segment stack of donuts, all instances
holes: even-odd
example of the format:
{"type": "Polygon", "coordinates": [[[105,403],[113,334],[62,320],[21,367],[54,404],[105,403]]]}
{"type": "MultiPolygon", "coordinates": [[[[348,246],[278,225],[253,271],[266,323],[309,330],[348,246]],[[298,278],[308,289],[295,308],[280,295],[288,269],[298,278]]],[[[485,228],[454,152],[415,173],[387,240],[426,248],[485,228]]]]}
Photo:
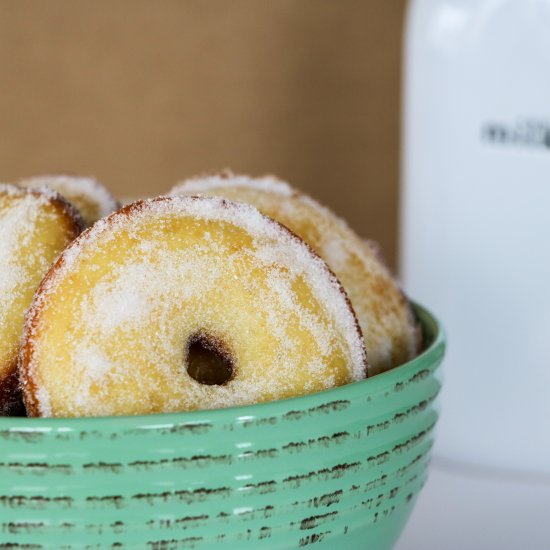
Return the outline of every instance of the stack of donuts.
{"type": "Polygon", "coordinates": [[[228,172],[192,178],[175,185],[167,195],[139,201],[122,208],[105,187],[89,177],[43,176],[0,187],[0,414],[26,414],[30,416],[68,417],[143,414],[237,406],[303,395],[377,375],[413,358],[420,349],[419,331],[409,303],[380,257],[376,245],[357,236],[346,223],[321,204],[273,176],[253,178],[228,172]]]}

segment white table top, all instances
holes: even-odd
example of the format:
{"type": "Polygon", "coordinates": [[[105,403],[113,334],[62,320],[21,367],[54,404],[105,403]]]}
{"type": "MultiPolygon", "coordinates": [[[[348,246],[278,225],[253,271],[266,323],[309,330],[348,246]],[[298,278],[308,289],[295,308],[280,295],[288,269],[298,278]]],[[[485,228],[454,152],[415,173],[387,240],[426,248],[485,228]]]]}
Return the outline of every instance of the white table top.
{"type": "Polygon", "coordinates": [[[395,550],[550,550],[550,476],[545,478],[511,473],[496,473],[489,470],[447,463],[435,458],[431,464],[428,482],[421,493],[409,522],[395,550]]]}

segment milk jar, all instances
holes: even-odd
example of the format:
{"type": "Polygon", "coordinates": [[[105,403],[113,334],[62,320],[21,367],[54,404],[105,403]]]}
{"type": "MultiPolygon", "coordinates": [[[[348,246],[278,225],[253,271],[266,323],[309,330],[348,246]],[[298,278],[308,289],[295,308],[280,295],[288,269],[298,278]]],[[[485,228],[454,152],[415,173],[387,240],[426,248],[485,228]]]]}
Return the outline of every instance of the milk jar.
{"type": "Polygon", "coordinates": [[[417,0],[410,3],[406,25],[400,259],[404,287],[412,297],[434,309],[447,327],[449,346],[445,367],[441,422],[437,434],[436,455],[451,460],[508,469],[550,474],[550,0],[417,0]]]}

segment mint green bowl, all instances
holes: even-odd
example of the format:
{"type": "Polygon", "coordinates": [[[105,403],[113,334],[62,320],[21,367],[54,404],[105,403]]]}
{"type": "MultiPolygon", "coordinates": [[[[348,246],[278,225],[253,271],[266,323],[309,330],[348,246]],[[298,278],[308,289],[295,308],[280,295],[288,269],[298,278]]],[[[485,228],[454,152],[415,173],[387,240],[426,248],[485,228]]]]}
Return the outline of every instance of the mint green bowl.
{"type": "Polygon", "coordinates": [[[281,549],[312,545],[316,548],[368,548],[383,550],[392,548],[399,537],[425,479],[438,414],[434,402],[441,386],[437,370],[444,353],[444,336],[436,320],[423,308],[415,307],[424,331],[426,351],[409,363],[371,379],[300,398],[238,408],[134,417],[67,419],[0,418],[0,548],[150,548],[154,549],[189,548],[281,549]]]}

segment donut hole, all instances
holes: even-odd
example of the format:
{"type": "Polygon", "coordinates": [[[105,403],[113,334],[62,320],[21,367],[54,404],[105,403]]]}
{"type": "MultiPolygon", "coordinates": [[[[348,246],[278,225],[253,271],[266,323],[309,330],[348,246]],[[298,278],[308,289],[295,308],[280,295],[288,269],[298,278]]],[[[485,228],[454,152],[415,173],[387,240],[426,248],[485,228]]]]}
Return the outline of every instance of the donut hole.
{"type": "Polygon", "coordinates": [[[197,333],[190,338],[187,346],[186,361],[187,372],[193,379],[202,384],[209,385],[224,385],[232,379],[234,372],[234,363],[229,353],[219,340],[209,335],[202,333],[197,333]]]}

